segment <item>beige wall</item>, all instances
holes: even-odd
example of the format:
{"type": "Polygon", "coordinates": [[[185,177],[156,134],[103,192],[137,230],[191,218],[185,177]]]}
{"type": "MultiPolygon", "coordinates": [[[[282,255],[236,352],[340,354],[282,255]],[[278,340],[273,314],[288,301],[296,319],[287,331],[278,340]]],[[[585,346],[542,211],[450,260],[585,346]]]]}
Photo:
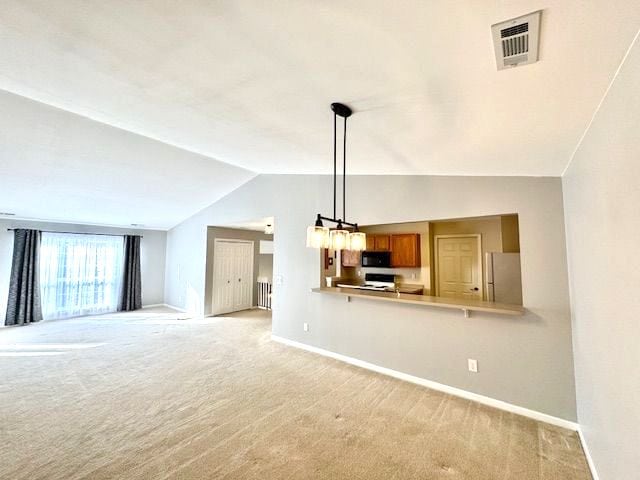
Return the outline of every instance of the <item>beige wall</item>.
{"type": "Polygon", "coordinates": [[[420,221],[429,218],[466,218],[514,212],[520,216],[523,299],[526,312],[521,318],[479,313],[466,320],[459,311],[358,300],[347,303],[341,298],[312,293],[311,288],[318,286],[321,274],[318,250],[305,248],[306,227],[313,224],[317,212],[331,212],[331,176],[297,175],[261,175],[170,231],[167,240],[166,296],[170,303],[198,312],[204,311],[207,226],[275,215],[277,229],[274,242],[274,292],[273,333],[286,338],[566,419],[575,420],[575,397],[561,182],[559,178],[508,177],[352,176],[348,180],[349,198],[347,208],[351,220],[366,225],[420,221]],[[467,358],[478,359],[480,372],[472,375],[467,369],[467,358]],[[302,329],[304,321],[310,325],[308,333],[302,329]],[[376,200],[374,207],[371,201],[374,191],[376,200]]]}
{"type": "Polygon", "coordinates": [[[505,215],[501,217],[502,248],[502,251],[506,253],[519,253],[520,251],[518,218],[517,215],[505,215]]]}
{"type": "MultiPolygon", "coordinates": [[[[640,242],[640,95],[640,40],[637,40],[601,106],[563,178],[563,184],[570,272],[574,346],[579,423],[601,480],[617,480],[639,478],[640,463],[640,295],[637,291],[640,281],[640,261],[637,253],[640,242]]],[[[526,247],[523,234],[523,253],[526,247]]]]}
{"type": "Polygon", "coordinates": [[[204,309],[203,312],[208,315],[212,313],[213,279],[213,273],[215,242],[216,238],[221,239],[227,239],[250,240],[254,242],[253,290],[253,294],[252,305],[256,306],[258,300],[257,281],[260,271],[260,260],[259,245],[259,240],[273,240],[273,235],[268,235],[258,231],[217,227],[207,227],[207,237],[205,280],[205,290],[206,294],[203,300],[204,309]]]}

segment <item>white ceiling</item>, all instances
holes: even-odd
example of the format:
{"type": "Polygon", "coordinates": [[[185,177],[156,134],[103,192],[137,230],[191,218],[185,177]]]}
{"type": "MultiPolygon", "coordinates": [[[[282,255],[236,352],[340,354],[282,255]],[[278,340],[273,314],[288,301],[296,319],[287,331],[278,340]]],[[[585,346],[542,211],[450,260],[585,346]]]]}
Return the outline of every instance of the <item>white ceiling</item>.
{"type": "Polygon", "coordinates": [[[0,92],[0,207],[0,211],[14,213],[16,218],[121,226],[141,224],[148,228],[169,229],[254,177],[251,172],[112,127],[5,92],[0,92]]]}
{"type": "MultiPolygon", "coordinates": [[[[331,172],[332,120],[329,103],[342,100],[356,110],[349,124],[349,174],[561,175],[640,24],[639,0],[527,0],[301,1],[291,2],[183,0],[179,2],[112,0],[106,2],[79,0],[4,0],[0,9],[0,89],[209,157],[185,155],[186,162],[163,162],[144,152],[144,159],[95,144],[100,154],[90,161],[69,160],[77,183],[47,188],[86,199],[93,179],[128,168],[131,172],[130,186],[143,187],[128,197],[123,185],[105,180],[103,197],[115,196],[128,206],[138,201],[150,203],[147,210],[113,208],[98,215],[102,223],[138,223],[171,226],[252,177],[248,171],[228,169],[221,161],[260,173],[327,173],[331,172]],[[490,32],[490,24],[543,8],[540,63],[497,72],[490,32]]],[[[37,130],[48,159],[54,158],[60,143],[69,148],[82,138],[45,123],[38,124],[37,130]]],[[[63,219],[96,217],[64,199],[55,199],[67,211],[63,219]]],[[[61,164],[51,161],[42,169],[59,182],[61,164]]],[[[0,211],[13,208],[2,188],[0,211]]],[[[10,114],[3,110],[3,123],[11,123],[10,114]]],[[[32,166],[42,160],[33,151],[32,166]]],[[[1,168],[24,168],[16,163],[1,168]]],[[[56,216],[45,207],[46,218],[56,216]]]]}
{"type": "Polygon", "coordinates": [[[264,228],[268,225],[275,227],[274,221],[275,223],[274,217],[264,217],[266,218],[250,220],[232,223],[223,225],[226,228],[232,228],[246,230],[260,231],[264,232],[264,228]]]}

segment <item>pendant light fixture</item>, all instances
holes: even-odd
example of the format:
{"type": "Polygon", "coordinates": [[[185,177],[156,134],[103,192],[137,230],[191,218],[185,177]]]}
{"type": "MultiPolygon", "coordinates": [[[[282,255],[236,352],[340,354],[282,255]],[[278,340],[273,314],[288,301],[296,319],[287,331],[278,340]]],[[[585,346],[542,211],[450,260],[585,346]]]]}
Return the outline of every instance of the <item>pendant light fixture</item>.
{"type": "Polygon", "coordinates": [[[334,113],[334,119],[333,192],[333,218],[327,217],[318,213],[314,225],[307,228],[307,247],[314,248],[329,248],[335,250],[345,250],[364,251],[366,246],[366,236],[363,232],[359,232],[357,223],[346,222],[346,138],[347,118],[354,112],[347,106],[340,103],[332,103],[331,108],[334,113]],[[344,118],[343,149],[343,213],[342,218],[337,218],[336,203],[337,177],[337,116],[344,118]],[[323,221],[337,224],[334,230],[324,226],[323,221]],[[349,231],[346,227],[352,227],[353,231],[349,231]]]}

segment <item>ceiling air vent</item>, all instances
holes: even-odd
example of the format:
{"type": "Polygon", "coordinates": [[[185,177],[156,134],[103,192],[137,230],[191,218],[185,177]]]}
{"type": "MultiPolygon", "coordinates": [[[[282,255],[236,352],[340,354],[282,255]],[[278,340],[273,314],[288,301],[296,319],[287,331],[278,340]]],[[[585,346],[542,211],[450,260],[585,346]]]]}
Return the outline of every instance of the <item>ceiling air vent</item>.
{"type": "Polygon", "coordinates": [[[541,11],[537,11],[530,14],[496,24],[492,26],[492,33],[496,58],[496,62],[498,70],[533,63],[538,60],[539,31],[541,11]]]}

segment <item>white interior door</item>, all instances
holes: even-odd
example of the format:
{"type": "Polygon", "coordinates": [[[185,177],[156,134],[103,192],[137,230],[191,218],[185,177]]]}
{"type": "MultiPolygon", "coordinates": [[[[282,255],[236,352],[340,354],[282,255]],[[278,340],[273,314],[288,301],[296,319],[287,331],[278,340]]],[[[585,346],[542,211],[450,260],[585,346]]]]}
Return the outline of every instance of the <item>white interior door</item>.
{"type": "Polygon", "coordinates": [[[231,283],[232,277],[232,270],[231,272],[232,260],[231,256],[232,252],[229,242],[216,242],[214,252],[214,276],[213,283],[214,289],[212,301],[213,311],[214,314],[226,313],[232,311],[233,307],[232,297],[233,287],[231,283]]]}
{"type": "Polygon", "coordinates": [[[222,240],[216,239],[214,253],[214,270],[213,287],[212,310],[214,315],[232,312],[252,308],[254,245],[252,241],[244,241],[222,240]]]}
{"type": "Polygon", "coordinates": [[[234,311],[251,308],[252,304],[253,270],[254,244],[245,243],[237,243],[234,247],[234,280],[236,284],[233,290],[233,297],[234,311]]]}
{"type": "Polygon", "coordinates": [[[436,237],[437,278],[438,295],[442,297],[482,300],[482,285],[481,262],[479,242],[479,236],[460,236],[436,237]]]}

